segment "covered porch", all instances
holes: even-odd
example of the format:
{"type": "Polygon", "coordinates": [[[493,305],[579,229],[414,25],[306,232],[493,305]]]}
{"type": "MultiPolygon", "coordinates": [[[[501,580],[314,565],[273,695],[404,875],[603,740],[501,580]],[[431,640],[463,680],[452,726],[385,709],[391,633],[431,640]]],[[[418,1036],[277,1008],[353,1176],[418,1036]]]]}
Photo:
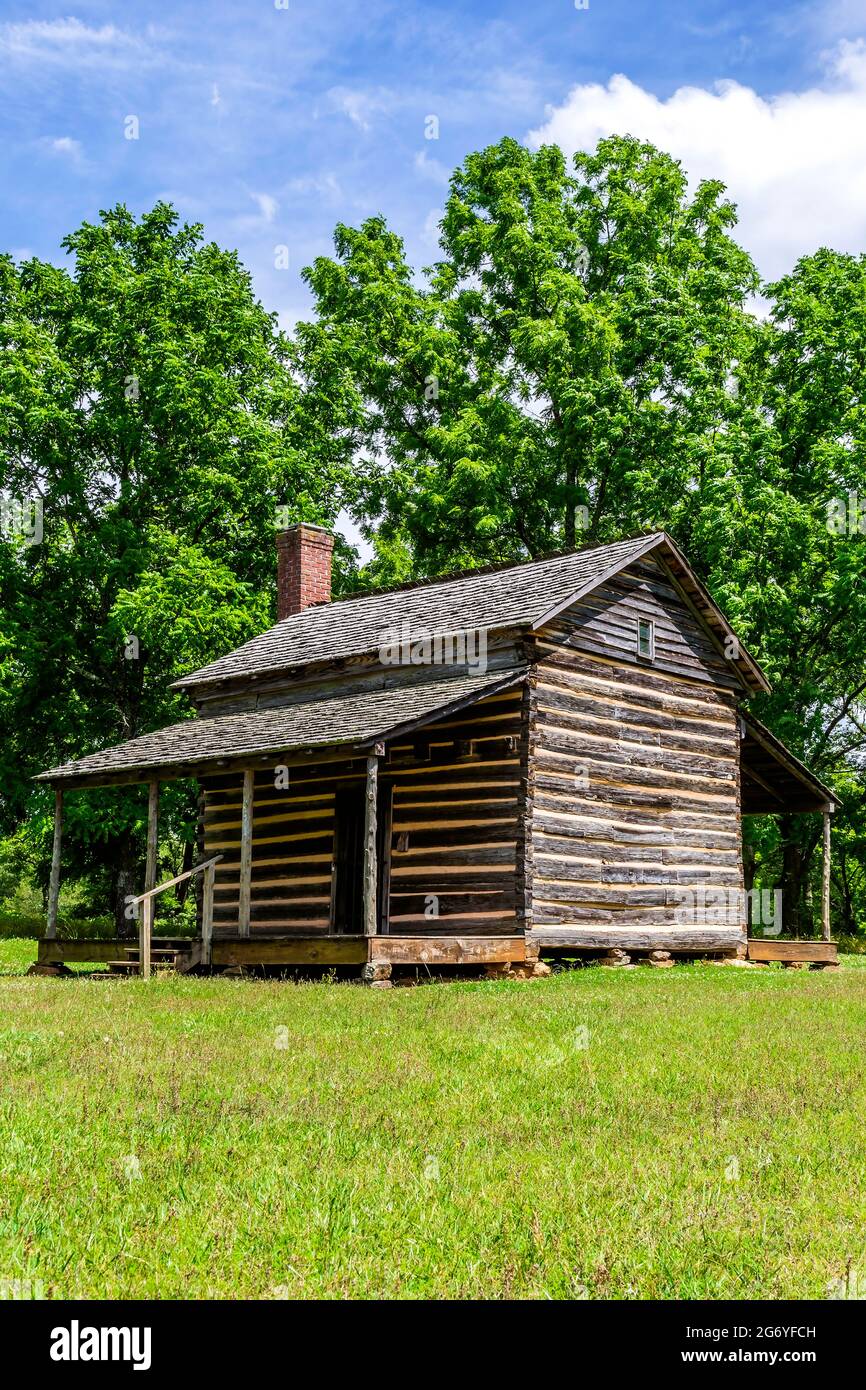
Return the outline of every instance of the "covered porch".
{"type": "Polygon", "coordinates": [[[46,931],[39,943],[37,971],[57,974],[74,962],[102,963],[114,973],[149,975],[161,966],[179,971],[310,967],[358,973],[371,984],[387,983],[393,966],[439,967],[525,965],[527,949],[515,893],[524,667],[454,674],[278,705],[270,709],[193,719],[41,774],[55,788],[54,834],[46,931]],[[141,893],[128,900],[137,916],[137,939],[91,940],[60,938],[57,931],[65,799],[86,787],[147,785],[146,855],[141,893]],[[196,865],[184,875],[157,882],[161,784],[181,778],[195,780],[200,791],[196,865]],[[197,884],[196,936],[186,939],[158,935],[157,903],[162,892],[189,878],[197,884]]]}
{"type": "Polygon", "coordinates": [[[778,962],[787,965],[834,966],[838,961],[837,945],[831,938],[830,910],[831,820],[835,807],[832,793],[753,714],[741,715],[741,816],[802,814],[821,816],[821,896],[820,905],[821,939],[786,937],[784,920],[779,925],[779,933],[756,935],[750,929],[747,947],[748,959],[760,963],[778,962]]]}

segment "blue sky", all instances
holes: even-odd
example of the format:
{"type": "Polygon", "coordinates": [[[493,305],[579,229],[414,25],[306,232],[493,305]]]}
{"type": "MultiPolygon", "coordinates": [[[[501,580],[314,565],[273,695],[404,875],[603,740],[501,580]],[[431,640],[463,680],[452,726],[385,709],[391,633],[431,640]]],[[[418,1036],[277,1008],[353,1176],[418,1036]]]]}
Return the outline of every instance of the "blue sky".
{"type": "Polygon", "coordinates": [[[666,143],[694,174],[726,177],[744,212],[743,235],[765,272],[774,275],[819,239],[855,251],[866,241],[866,129],[866,2],[736,4],[712,0],[591,0],[586,10],[567,0],[490,4],[287,0],[122,5],[83,0],[54,5],[0,3],[0,156],[0,247],[59,260],[59,240],[70,229],[120,200],[138,212],[166,197],[217,241],[238,248],[265,303],[288,325],[309,306],[299,269],[330,248],[333,225],[382,211],[420,265],[435,256],[435,227],[449,172],[467,152],[509,134],[534,143],[551,136],[576,148],[615,128],[666,143]],[[274,267],[276,246],[289,247],[289,270],[274,267]],[[438,117],[439,139],[425,139],[425,120],[438,117]],[[125,120],[138,118],[139,139],[125,139],[125,120]]]}

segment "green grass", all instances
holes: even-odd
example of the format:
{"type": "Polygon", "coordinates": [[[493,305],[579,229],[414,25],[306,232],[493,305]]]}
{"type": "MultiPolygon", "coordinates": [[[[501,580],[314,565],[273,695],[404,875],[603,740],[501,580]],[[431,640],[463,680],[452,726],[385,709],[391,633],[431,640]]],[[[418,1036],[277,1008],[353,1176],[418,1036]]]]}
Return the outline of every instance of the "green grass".
{"type": "MultiPolygon", "coordinates": [[[[349,985],[168,978],[110,983],[5,975],[0,982],[0,1279],[40,1280],[47,1297],[393,1297],[816,1298],[849,1266],[866,1273],[864,1206],[866,968],[833,973],[689,966],[666,970],[579,970],[532,982],[461,982],[379,992],[349,985]]],[[[0,949],[7,971],[24,969],[34,943],[3,942],[0,949]]]]}

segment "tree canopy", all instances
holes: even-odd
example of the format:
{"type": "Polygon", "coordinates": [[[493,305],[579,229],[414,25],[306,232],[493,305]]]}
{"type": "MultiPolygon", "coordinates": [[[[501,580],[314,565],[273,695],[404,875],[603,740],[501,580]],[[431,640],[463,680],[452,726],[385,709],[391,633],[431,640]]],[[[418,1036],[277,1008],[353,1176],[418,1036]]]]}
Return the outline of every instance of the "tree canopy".
{"type": "Polygon", "coordinates": [[[594,155],[576,155],[571,170],[556,146],[531,152],[511,139],[469,157],[453,177],[441,225],[441,258],[420,283],[406,262],[402,242],[379,218],[335,230],[336,259],[318,259],[307,274],[316,302],[316,320],[301,330],[301,347],[349,374],[356,396],[343,424],[366,461],[360,496],[382,539],[405,538],[417,567],[433,573],[454,565],[522,557],[629,533],[667,517],[671,500],[726,466],[741,441],[730,434],[735,406],[728,384],[756,329],[745,302],[758,286],[757,270],[730,234],[736,214],[718,182],[706,182],[690,195],[685,174],[673,158],[630,138],[603,139],[594,155]]]}
{"type": "MultiPolygon", "coordinates": [[[[757,269],[735,239],[736,211],[717,180],[689,188],[686,172],[668,155],[631,137],[612,137],[569,162],[556,146],[531,152],[511,139],[469,156],[453,175],[441,225],[441,258],[422,275],[408,265],[400,238],[379,218],[335,230],[335,257],[318,259],[308,272],[317,316],[299,331],[299,349],[341,380],[344,409],[338,424],[359,460],[354,503],[378,549],[372,572],[380,579],[437,574],[459,565],[525,557],[663,526],[676,537],[774,683],[774,694],[756,707],[783,739],[839,787],[849,814],[862,823],[866,672],[866,471],[864,415],[866,259],[818,249],[776,284],[762,287],[757,269]],[[858,492],[862,523],[852,524],[858,492]]],[[[817,830],[800,819],[782,822],[782,843],[757,826],[752,837],[790,889],[789,918],[804,919],[817,830]]],[[[328,390],[312,369],[313,390],[328,390]]]]}
{"type": "MultiPolygon", "coordinates": [[[[663,526],[675,536],[775,685],[755,711],[838,792],[834,910],[850,931],[866,920],[866,599],[863,582],[866,539],[866,258],[818,248],[769,286],[736,239],[736,210],[718,180],[692,185],[676,159],[632,137],[613,136],[569,160],[553,145],[532,152],[511,139],[469,155],[453,175],[440,226],[439,260],[425,270],[409,264],[402,241],[381,216],[335,230],[335,251],[306,270],[315,314],[288,339],[256,298],[237,256],[210,243],[162,203],[138,220],[120,206],[67,237],[68,267],[0,257],[0,448],[4,493],[42,499],[44,541],[0,545],[0,717],[11,732],[0,751],[0,833],[18,834],[24,854],[44,837],[48,800],[29,780],[37,769],[183,716],[187,708],[166,689],[172,677],[234,646],[272,620],[274,515],[329,524],[347,506],[375,545],[374,560],[358,573],[345,545],[339,552],[338,584],[379,584],[542,554],[663,526]]],[[[114,792],[83,797],[72,826],[70,860],[119,905],[141,845],[142,798],[114,792]]],[[[746,859],[764,879],[786,884],[790,925],[808,925],[816,871],[816,827],[802,817],[750,826],[746,859]]],[[[179,832],[193,820],[181,787],[171,808],[179,832]]]]}
{"type": "MultiPolygon", "coordinates": [[[[269,623],[274,589],[274,529],[278,506],[291,518],[332,522],[338,507],[338,461],[301,397],[287,340],[253,294],[250,278],[235,254],[203,241],[201,227],[180,225],[175,211],[162,203],[138,220],[121,206],[82,226],[64,241],[71,266],[0,258],[0,444],[4,494],[42,503],[42,543],[11,539],[0,547],[2,674],[0,678],[0,716],[7,733],[0,754],[3,830],[45,820],[48,796],[32,788],[31,775],[45,766],[185,716],[189,705],[167,690],[171,679],[246,639],[269,623]]],[[[118,910],[131,873],[142,802],[135,792],[91,796],[73,817],[67,852],[78,866],[117,874],[107,891],[118,910]]]]}

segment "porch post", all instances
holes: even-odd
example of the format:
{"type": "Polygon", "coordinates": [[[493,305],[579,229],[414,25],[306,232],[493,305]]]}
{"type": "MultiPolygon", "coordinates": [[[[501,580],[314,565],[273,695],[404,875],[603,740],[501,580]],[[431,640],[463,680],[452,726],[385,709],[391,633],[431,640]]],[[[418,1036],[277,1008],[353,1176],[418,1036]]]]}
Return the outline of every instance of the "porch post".
{"type": "Polygon", "coordinates": [[[148,785],[148,814],[146,860],[144,892],[148,892],[156,886],[158,834],[158,819],[159,785],[158,780],[153,780],[148,785]]]}
{"type": "Polygon", "coordinates": [[[63,808],[63,793],[59,788],[55,788],[53,839],[47,910],[45,937],[51,939],[56,938],[59,895],[63,808]]]}
{"type": "Polygon", "coordinates": [[[828,809],[823,812],[823,844],[822,867],[822,938],[826,941],[831,940],[830,921],[830,880],[831,858],[831,813],[828,809]]]}
{"type": "Polygon", "coordinates": [[[141,915],[139,931],[139,972],[142,979],[149,980],[151,976],[151,948],[154,905],[154,896],[146,896],[141,903],[141,915]]]}
{"type": "Polygon", "coordinates": [[[253,803],[254,789],[254,769],[244,769],[243,782],[239,878],[238,930],[240,936],[247,937],[250,933],[250,915],[253,803]]]}
{"type": "Polygon", "coordinates": [[[367,757],[363,878],[363,903],[364,935],[369,938],[377,934],[377,806],[379,758],[384,751],[383,745],[377,744],[373,753],[367,757]]]}
{"type": "Polygon", "coordinates": [[[204,872],[204,879],[202,897],[202,963],[210,966],[212,955],[213,914],[215,873],[215,865],[211,863],[204,872]]]}
{"type": "MultiPolygon", "coordinates": [[[[148,785],[148,812],[144,893],[149,893],[156,887],[157,865],[159,780],[151,780],[148,785]]],[[[139,925],[139,972],[142,979],[149,979],[151,974],[151,946],[155,908],[155,897],[145,897],[139,906],[141,915],[139,925]]]]}

